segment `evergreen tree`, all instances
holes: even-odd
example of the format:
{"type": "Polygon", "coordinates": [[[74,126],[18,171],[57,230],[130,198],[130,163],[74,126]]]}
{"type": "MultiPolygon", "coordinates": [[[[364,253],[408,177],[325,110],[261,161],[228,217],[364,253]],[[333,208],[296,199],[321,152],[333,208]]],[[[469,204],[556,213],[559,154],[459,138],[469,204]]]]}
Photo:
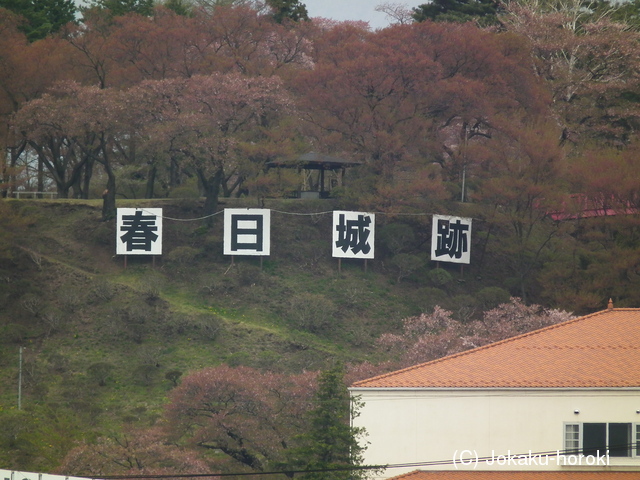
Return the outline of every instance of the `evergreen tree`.
{"type": "Polygon", "coordinates": [[[308,13],[305,5],[296,0],[267,0],[267,4],[273,11],[272,16],[277,23],[281,23],[287,18],[294,21],[308,20],[308,13]]]}
{"type": "Polygon", "coordinates": [[[187,0],[166,0],[163,4],[167,9],[171,10],[177,14],[183,16],[187,16],[191,15],[192,7],[187,0]]]}
{"type": "Polygon", "coordinates": [[[362,454],[365,448],[357,441],[364,436],[364,429],[352,427],[350,423],[350,416],[357,416],[360,402],[351,398],[344,382],[343,368],[339,366],[319,374],[318,388],[314,401],[315,407],[309,413],[309,431],[299,437],[298,446],[291,449],[288,468],[295,470],[308,470],[309,472],[302,475],[296,474],[295,478],[302,478],[306,480],[353,480],[365,477],[365,471],[357,469],[350,470],[349,467],[359,467],[362,463],[362,454]]]}
{"type": "Polygon", "coordinates": [[[0,7],[11,11],[25,18],[26,22],[21,27],[30,42],[41,39],[52,33],[59,31],[61,27],[70,22],[75,21],[76,9],[75,3],[71,0],[0,0],[0,7]]]}
{"type": "Polygon", "coordinates": [[[429,3],[423,4],[413,9],[413,17],[415,21],[420,22],[427,20],[439,22],[451,22],[462,23],[475,20],[481,25],[485,26],[497,23],[497,15],[499,2],[495,0],[431,0],[429,3]]]}
{"type": "Polygon", "coordinates": [[[94,0],[90,5],[101,10],[109,11],[108,15],[112,17],[122,16],[131,13],[136,13],[145,16],[149,16],[153,13],[154,1],[152,0],[94,0]]]}

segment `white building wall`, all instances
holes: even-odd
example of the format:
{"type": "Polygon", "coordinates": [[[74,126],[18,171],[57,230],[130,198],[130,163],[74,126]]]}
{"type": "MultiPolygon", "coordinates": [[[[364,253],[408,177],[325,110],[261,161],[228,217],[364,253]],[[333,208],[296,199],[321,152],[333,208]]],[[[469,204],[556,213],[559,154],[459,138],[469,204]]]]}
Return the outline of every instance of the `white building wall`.
{"type": "Polygon", "coordinates": [[[352,395],[359,395],[364,404],[353,425],[366,428],[368,445],[365,454],[365,465],[380,465],[412,463],[458,459],[458,463],[439,465],[388,469],[380,478],[398,475],[418,468],[440,470],[452,469],[517,470],[566,470],[603,468],[602,463],[607,462],[607,469],[640,469],[640,457],[597,459],[558,457],[555,452],[564,450],[564,424],[577,422],[640,423],[640,389],[485,389],[394,389],[389,390],[379,389],[352,389],[352,395]],[[485,457],[494,460],[493,465],[474,459],[485,457]],[[539,452],[554,452],[544,457],[534,457],[539,452]],[[533,455],[526,458],[512,456],[529,453],[533,455]],[[465,465],[459,462],[462,451],[465,465]],[[587,466],[587,462],[601,464],[587,466]],[[579,462],[583,465],[568,465],[579,462]]]}

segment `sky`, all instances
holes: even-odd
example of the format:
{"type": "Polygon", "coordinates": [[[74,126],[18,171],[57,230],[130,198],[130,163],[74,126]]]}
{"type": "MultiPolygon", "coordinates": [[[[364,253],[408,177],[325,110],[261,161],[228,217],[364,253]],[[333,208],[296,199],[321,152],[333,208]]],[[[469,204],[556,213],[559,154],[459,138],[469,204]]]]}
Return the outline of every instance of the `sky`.
{"type": "Polygon", "coordinates": [[[359,20],[368,21],[373,30],[386,27],[389,23],[387,16],[383,13],[374,11],[376,7],[386,0],[300,0],[306,7],[309,17],[321,17],[328,18],[340,21],[349,20],[359,20]]]}

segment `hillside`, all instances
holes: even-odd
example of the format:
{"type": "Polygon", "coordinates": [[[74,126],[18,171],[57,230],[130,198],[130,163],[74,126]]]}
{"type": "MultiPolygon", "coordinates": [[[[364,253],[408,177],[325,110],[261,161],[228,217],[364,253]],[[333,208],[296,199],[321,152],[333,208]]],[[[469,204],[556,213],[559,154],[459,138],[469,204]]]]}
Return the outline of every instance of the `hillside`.
{"type": "MultiPolygon", "coordinates": [[[[215,365],[244,366],[286,374],[327,368],[336,362],[355,364],[365,361],[375,364],[391,358],[375,341],[383,334],[400,332],[405,317],[433,311],[436,305],[451,311],[453,319],[466,324],[520,291],[509,267],[509,243],[495,242],[487,247],[489,237],[480,220],[472,238],[472,265],[436,264],[428,260],[431,215],[376,216],[376,259],[368,262],[343,260],[340,269],[330,250],[331,211],[346,208],[336,200],[264,200],[264,207],[272,210],[271,256],[261,261],[254,257],[226,258],[222,253],[222,215],[217,215],[212,229],[203,225],[201,200],[119,200],[119,207],[163,207],[163,256],[156,258],[115,256],[116,221],[101,222],[101,202],[74,200],[8,200],[6,205],[24,221],[12,258],[0,264],[0,464],[5,468],[41,471],[54,469],[77,440],[133,427],[150,426],[159,418],[169,393],[187,373],[215,365]],[[23,347],[21,411],[18,411],[19,347],[23,347]]],[[[565,305],[554,305],[540,296],[551,273],[569,269],[567,239],[582,238],[574,247],[581,249],[585,273],[604,271],[606,264],[597,261],[599,248],[590,249],[597,231],[602,245],[611,245],[611,251],[634,246],[620,243],[624,232],[633,232],[634,220],[610,219],[611,240],[606,240],[600,219],[591,228],[554,226],[559,232],[532,277],[529,301],[571,311],[571,284],[555,289],[556,297],[567,297],[565,305]]],[[[597,289],[609,288],[625,293],[635,282],[620,280],[610,285],[597,284],[580,294],[597,299],[597,289]]],[[[219,207],[255,207],[256,199],[224,199],[219,207]]],[[[615,298],[619,306],[633,301],[633,296],[615,298]]],[[[440,208],[461,209],[459,203],[440,208]]]]}
{"type": "MultiPolygon", "coordinates": [[[[27,220],[15,256],[1,267],[2,286],[0,328],[0,422],[4,437],[0,463],[8,468],[43,469],[53,467],[75,438],[92,430],[118,429],[125,423],[149,424],[157,417],[167,393],[183,373],[222,363],[286,372],[322,369],[336,360],[344,362],[377,361],[384,359],[373,343],[381,333],[398,330],[401,319],[433,308],[437,303],[465,314],[464,306],[475,301],[471,294],[483,286],[455,269],[430,277],[433,266],[419,268],[403,277],[389,262],[384,242],[378,240],[378,256],[364,268],[364,263],[343,260],[339,273],[337,261],[330,257],[331,201],[267,201],[266,207],[273,209],[272,234],[272,255],[261,264],[257,258],[236,258],[234,262],[222,255],[222,215],[210,231],[199,221],[176,221],[199,218],[199,201],[122,201],[119,206],[154,206],[164,208],[164,255],[154,262],[148,257],[128,257],[126,268],[122,257],[115,257],[115,221],[102,223],[99,201],[55,200],[21,200],[8,203],[27,220]],[[17,412],[19,346],[23,348],[22,412],[17,412]],[[53,430],[60,439],[46,441],[53,451],[43,451],[42,443],[53,430]],[[30,432],[28,449],[19,442],[30,432]]],[[[221,206],[253,206],[249,201],[227,200],[221,206]]],[[[388,221],[380,217],[379,233],[388,221]]],[[[424,250],[413,258],[425,258],[424,250]]]]}

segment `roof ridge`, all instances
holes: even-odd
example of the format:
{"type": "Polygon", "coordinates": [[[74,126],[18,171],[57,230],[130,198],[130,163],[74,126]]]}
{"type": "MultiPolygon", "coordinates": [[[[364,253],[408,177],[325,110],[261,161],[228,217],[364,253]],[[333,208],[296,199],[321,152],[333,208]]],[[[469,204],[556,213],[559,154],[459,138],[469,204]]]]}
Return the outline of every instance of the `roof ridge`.
{"type": "Polygon", "coordinates": [[[551,330],[559,328],[589,319],[593,317],[609,313],[613,311],[620,311],[625,310],[636,311],[640,310],[640,308],[612,308],[594,312],[584,316],[580,316],[560,323],[551,325],[505,339],[439,358],[397,370],[358,381],[353,383],[351,387],[357,387],[373,381],[393,376],[426,366],[432,364],[436,364],[451,359],[467,355],[479,351],[491,348],[523,338],[533,336],[551,330]]]}
{"type": "Polygon", "coordinates": [[[410,477],[421,473],[425,471],[423,470],[417,469],[412,471],[396,476],[392,477],[393,479],[394,480],[401,480],[401,479],[410,477]]]}

